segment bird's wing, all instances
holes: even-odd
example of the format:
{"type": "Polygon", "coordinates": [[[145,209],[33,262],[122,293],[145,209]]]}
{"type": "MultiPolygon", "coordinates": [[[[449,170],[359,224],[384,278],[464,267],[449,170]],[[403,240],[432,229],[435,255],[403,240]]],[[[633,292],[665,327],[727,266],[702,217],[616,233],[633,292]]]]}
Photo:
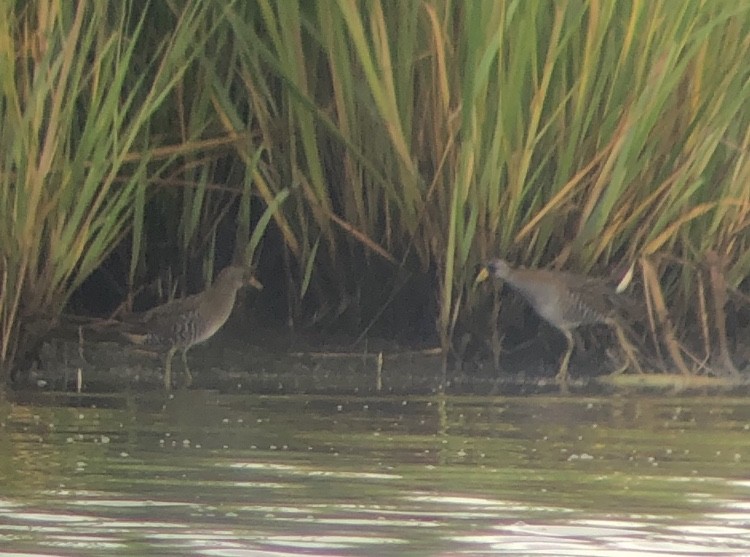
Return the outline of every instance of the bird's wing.
{"type": "Polygon", "coordinates": [[[199,295],[195,294],[184,298],[176,299],[155,307],[141,314],[139,321],[149,326],[159,326],[156,324],[174,319],[177,315],[189,313],[196,310],[200,304],[200,299],[199,295]]]}
{"type": "Polygon", "coordinates": [[[569,273],[564,273],[563,279],[566,287],[572,296],[579,300],[602,318],[620,315],[626,299],[618,293],[602,279],[569,273]]]}

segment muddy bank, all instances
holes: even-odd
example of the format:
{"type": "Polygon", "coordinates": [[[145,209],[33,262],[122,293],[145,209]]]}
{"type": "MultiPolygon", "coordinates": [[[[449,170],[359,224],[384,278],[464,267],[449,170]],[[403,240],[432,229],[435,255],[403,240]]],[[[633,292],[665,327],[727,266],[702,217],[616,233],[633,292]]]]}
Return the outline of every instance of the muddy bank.
{"type": "MultiPolygon", "coordinates": [[[[227,327],[206,343],[193,347],[188,354],[188,363],[194,379],[190,388],[273,394],[309,393],[388,394],[426,394],[438,392],[442,381],[442,358],[435,346],[400,346],[392,342],[374,340],[356,348],[346,339],[325,338],[315,335],[292,335],[282,330],[256,330],[249,336],[236,325],[227,327]]],[[[164,353],[135,347],[122,341],[103,340],[95,335],[68,333],[52,335],[43,342],[30,368],[17,373],[14,388],[50,391],[76,391],[79,384],[82,392],[108,392],[130,390],[159,390],[163,388],[164,353]]],[[[446,376],[446,391],[455,394],[534,394],[559,392],[554,380],[557,362],[555,346],[548,347],[535,341],[524,348],[504,353],[499,372],[487,360],[477,360],[458,366],[452,361],[446,376]]],[[[749,392],[747,374],[737,378],[686,377],[657,374],[609,376],[616,366],[607,356],[595,350],[575,353],[571,366],[571,392],[598,394],[631,389],[669,391],[696,390],[700,392],[722,391],[749,392]]],[[[173,375],[176,388],[184,388],[186,381],[181,359],[177,355],[173,361],[173,375]]]]}
{"type": "MultiPolygon", "coordinates": [[[[314,336],[293,336],[281,330],[255,330],[251,336],[245,335],[239,326],[227,326],[207,342],[189,349],[187,360],[193,376],[192,388],[239,392],[270,393],[377,392],[378,354],[383,354],[380,378],[382,391],[426,393],[436,391],[440,379],[441,357],[438,351],[428,348],[405,349],[388,343],[371,343],[355,351],[347,342],[324,341],[314,336]]],[[[164,353],[134,346],[120,339],[102,339],[100,335],[85,331],[79,336],[76,331],[56,331],[44,340],[29,368],[16,373],[15,388],[63,391],[75,391],[80,381],[82,392],[101,392],[163,389],[164,353]]],[[[181,358],[175,355],[172,365],[175,388],[185,387],[186,379],[181,358]]]]}

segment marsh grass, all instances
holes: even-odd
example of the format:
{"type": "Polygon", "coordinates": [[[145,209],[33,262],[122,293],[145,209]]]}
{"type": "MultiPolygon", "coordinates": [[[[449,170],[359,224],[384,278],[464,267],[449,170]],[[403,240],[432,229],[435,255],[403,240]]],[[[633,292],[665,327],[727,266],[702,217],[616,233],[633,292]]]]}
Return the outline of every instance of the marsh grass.
{"type": "Polygon", "coordinates": [[[182,75],[200,44],[193,41],[203,10],[196,4],[173,16],[173,33],[149,44],[152,57],[142,57],[146,11],[137,14],[131,1],[113,7],[100,3],[64,3],[40,0],[26,3],[4,2],[0,26],[2,96],[0,100],[0,182],[0,243],[2,251],[2,294],[0,298],[0,363],[12,361],[19,338],[19,323],[31,336],[44,331],[60,313],[70,295],[122,239],[144,199],[143,188],[151,176],[151,118],[182,75]]]}
{"type": "Polygon", "coordinates": [[[237,246],[252,236],[253,202],[270,208],[252,242],[257,249],[266,226],[273,223],[283,244],[291,323],[307,306],[331,308],[333,320],[355,305],[358,331],[366,331],[408,284],[427,274],[437,303],[436,330],[446,355],[457,323],[468,320],[487,297],[472,287],[476,263],[496,255],[530,266],[549,266],[599,274],[618,264],[634,265],[647,323],[649,344],[663,367],[702,372],[717,351],[727,360],[727,311],[747,303],[742,283],[750,273],[748,234],[750,199],[750,5],[740,2],[475,1],[352,0],[220,2],[204,9],[190,2],[177,15],[169,8],[170,33],[156,32],[124,6],[104,24],[102,8],[38,1],[39,16],[6,5],[0,42],[19,45],[21,54],[3,61],[3,186],[2,360],[8,360],[19,317],[63,304],[70,291],[101,262],[103,256],[132,228],[131,283],[149,246],[142,224],[149,219],[145,206],[164,193],[154,175],[188,186],[160,201],[177,215],[173,239],[182,262],[201,256],[210,265],[218,227],[237,206],[237,246]],[[368,316],[361,313],[363,289],[379,293],[368,316]],[[133,49],[144,34],[149,48],[133,49]],[[157,155],[169,128],[167,151],[157,155]]]}
{"type": "Polygon", "coordinates": [[[730,2],[628,3],[571,0],[559,2],[318,2],[314,4],[257,2],[257,12],[235,12],[230,19],[237,35],[248,38],[236,57],[252,86],[245,90],[260,119],[257,123],[278,172],[277,188],[287,180],[298,180],[304,193],[284,215],[285,231],[308,281],[311,257],[317,258],[312,276],[340,265],[342,242],[350,250],[364,249],[364,261],[384,250],[383,258],[412,273],[433,272],[440,310],[437,325],[443,347],[448,348],[455,322],[485,300],[469,287],[476,262],[498,254],[528,265],[550,265],[599,274],[620,262],[635,263],[649,317],[653,350],[669,352],[663,366],[695,371],[710,355],[691,355],[682,341],[701,322],[704,349],[714,351],[719,313],[708,298],[694,305],[695,295],[706,296],[706,254],[717,253],[726,264],[712,267],[734,291],[748,274],[747,219],[750,190],[747,177],[750,6],[730,2]]]}

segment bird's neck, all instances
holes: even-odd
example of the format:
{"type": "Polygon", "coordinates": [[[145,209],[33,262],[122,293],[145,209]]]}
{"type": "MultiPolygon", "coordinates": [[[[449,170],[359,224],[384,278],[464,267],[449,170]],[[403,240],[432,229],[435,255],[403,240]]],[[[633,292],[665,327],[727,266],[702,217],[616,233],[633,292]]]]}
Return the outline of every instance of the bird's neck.
{"type": "Polygon", "coordinates": [[[541,269],[509,269],[504,278],[505,281],[515,288],[520,290],[524,290],[528,287],[546,278],[546,272],[541,269]]]}
{"type": "Polygon", "coordinates": [[[231,312],[234,304],[238,288],[236,285],[223,283],[219,281],[208,288],[202,297],[201,305],[212,313],[222,316],[231,312]]]}
{"type": "Polygon", "coordinates": [[[511,269],[504,280],[513,288],[521,293],[529,300],[539,299],[543,298],[547,290],[555,290],[559,285],[552,272],[542,269],[511,269]]]}

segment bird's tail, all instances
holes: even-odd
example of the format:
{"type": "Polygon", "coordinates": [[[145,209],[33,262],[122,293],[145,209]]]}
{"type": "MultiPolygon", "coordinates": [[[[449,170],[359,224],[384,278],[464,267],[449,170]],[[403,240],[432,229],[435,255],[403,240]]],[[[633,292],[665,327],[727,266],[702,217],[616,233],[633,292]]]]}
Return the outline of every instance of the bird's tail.
{"type": "Polygon", "coordinates": [[[129,341],[134,344],[139,345],[147,344],[149,335],[142,333],[133,333],[124,331],[120,331],[120,334],[129,341]]]}

